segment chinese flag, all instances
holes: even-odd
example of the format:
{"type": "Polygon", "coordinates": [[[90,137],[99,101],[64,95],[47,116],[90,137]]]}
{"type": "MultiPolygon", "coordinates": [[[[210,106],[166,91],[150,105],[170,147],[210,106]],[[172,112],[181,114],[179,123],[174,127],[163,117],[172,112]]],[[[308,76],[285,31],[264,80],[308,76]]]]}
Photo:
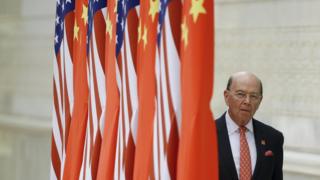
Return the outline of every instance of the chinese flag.
{"type": "Polygon", "coordinates": [[[63,176],[64,180],[78,179],[82,162],[83,153],[86,130],[87,121],[88,115],[88,92],[87,67],[86,44],[87,27],[88,19],[88,12],[87,8],[88,4],[87,0],[77,0],[75,6],[75,18],[73,32],[73,47],[74,69],[74,107],[70,127],[68,142],[66,149],[66,157],[63,176]]]}
{"type": "Polygon", "coordinates": [[[117,76],[120,74],[117,74],[116,49],[116,25],[117,9],[116,0],[111,0],[107,2],[106,32],[106,44],[105,48],[106,56],[105,54],[106,62],[105,66],[106,72],[106,87],[107,91],[106,96],[107,101],[106,104],[105,125],[102,137],[102,141],[99,160],[98,170],[97,175],[97,179],[105,180],[114,179],[114,171],[117,140],[118,127],[119,107],[120,103],[119,88],[117,84],[117,76]]]}
{"type": "Polygon", "coordinates": [[[146,0],[140,2],[140,18],[138,30],[138,87],[139,109],[138,116],[137,141],[135,155],[133,179],[137,180],[148,179],[154,179],[154,170],[153,166],[154,162],[153,157],[153,127],[155,118],[156,100],[155,60],[156,53],[157,31],[158,20],[159,0],[150,1],[146,0]]]}
{"type": "Polygon", "coordinates": [[[214,25],[213,0],[185,0],[183,6],[183,10],[181,30],[181,48],[182,62],[181,66],[182,94],[182,119],[181,138],[179,144],[179,149],[177,169],[177,179],[185,180],[198,179],[200,180],[205,179],[218,180],[218,157],[216,128],[212,113],[210,109],[210,102],[213,91],[214,51],[214,25]]]}

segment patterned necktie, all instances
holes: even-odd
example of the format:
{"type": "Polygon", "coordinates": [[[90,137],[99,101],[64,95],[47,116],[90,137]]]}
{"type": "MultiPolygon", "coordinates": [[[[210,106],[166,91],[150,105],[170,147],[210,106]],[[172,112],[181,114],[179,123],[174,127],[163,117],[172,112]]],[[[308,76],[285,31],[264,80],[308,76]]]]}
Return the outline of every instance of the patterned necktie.
{"type": "Polygon", "coordinates": [[[245,133],[246,133],[247,130],[246,127],[241,127],[239,128],[240,132],[240,180],[250,180],[251,178],[251,172],[252,174],[251,165],[251,160],[249,148],[245,133]]]}

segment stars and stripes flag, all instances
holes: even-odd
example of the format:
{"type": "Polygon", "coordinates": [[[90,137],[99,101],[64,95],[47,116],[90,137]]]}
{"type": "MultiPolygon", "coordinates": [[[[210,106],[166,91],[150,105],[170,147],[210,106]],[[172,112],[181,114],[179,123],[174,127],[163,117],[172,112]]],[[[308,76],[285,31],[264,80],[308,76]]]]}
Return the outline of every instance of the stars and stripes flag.
{"type": "Polygon", "coordinates": [[[68,143],[68,137],[71,119],[71,113],[73,109],[73,61],[73,37],[74,15],[74,10],[75,8],[73,0],[57,0],[56,5],[55,35],[54,39],[55,57],[53,64],[54,73],[53,78],[53,111],[52,115],[53,119],[51,154],[51,173],[50,179],[61,179],[63,174],[64,165],[66,154],[66,147],[68,143]]]}
{"type": "Polygon", "coordinates": [[[147,0],[143,1],[131,0],[57,0],[57,7],[55,45],[56,58],[54,62],[54,93],[52,147],[51,179],[208,179],[218,179],[216,133],[215,126],[209,104],[212,95],[213,83],[213,0],[147,0]]]}
{"type": "Polygon", "coordinates": [[[87,126],[85,143],[82,163],[80,175],[80,179],[96,179],[97,172],[99,160],[100,150],[103,128],[106,97],[105,78],[105,30],[106,24],[105,24],[106,2],[105,0],[89,0],[88,9],[88,20],[87,43],[87,55],[89,67],[89,106],[87,126]]]}
{"type": "Polygon", "coordinates": [[[181,34],[181,68],[182,112],[182,117],[181,136],[179,146],[179,151],[177,168],[177,179],[187,180],[196,179],[218,179],[218,158],[217,145],[216,128],[212,113],[210,109],[210,101],[213,93],[214,49],[213,0],[184,0],[182,17],[181,34]]]}
{"type": "Polygon", "coordinates": [[[138,105],[137,82],[137,59],[136,55],[137,49],[137,38],[138,16],[137,9],[139,4],[139,0],[118,0],[117,6],[116,33],[116,45],[117,69],[119,69],[119,81],[120,103],[117,140],[114,174],[114,179],[132,179],[133,172],[136,133],[138,117],[138,105]]]}
{"type": "Polygon", "coordinates": [[[180,72],[180,55],[179,51],[180,47],[180,35],[181,9],[182,5],[180,0],[160,0],[160,8],[159,13],[156,57],[155,68],[157,93],[156,98],[157,103],[156,108],[153,136],[153,147],[154,173],[156,179],[176,179],[176,167],[177,153],[179,140],[178,127],[181,123],[181,117],[180,72]]]}
{"type": "Polygon", "coordinates": [[[87,36],[88,14],[88,4],[87,0],[76,0],[75,3],[75,15],[73,33],[73,47],[74,79],[74,105],[68,138],[68,143],[66,149],[66,156],[63,174],[63,179],[78,179],[80,174],[80,170],[82,162],[84,146],[88,116],[88,97],[89,93],[88,84],[88,67],[86,51],[87,43],[87,36]]]}

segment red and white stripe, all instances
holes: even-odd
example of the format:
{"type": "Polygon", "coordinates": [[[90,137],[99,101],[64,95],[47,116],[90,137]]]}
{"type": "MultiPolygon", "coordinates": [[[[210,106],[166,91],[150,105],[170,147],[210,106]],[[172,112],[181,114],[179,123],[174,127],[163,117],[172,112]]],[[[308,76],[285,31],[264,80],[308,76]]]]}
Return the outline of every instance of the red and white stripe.
{"type": "Polygon", "coordinates": [[[154,167],[155,179],[176,179],[176,161],[179,138],[178,133],[178,124],[180,127],[181,115],[180,74],[179,44],[175,44],[174,37],[178,35],[173,33],[172,26],[180,26],[177,16],[175,19],[170,19],[170,12],[168,7],[161,31],[160,47],[157,47],[156,62],[156,66],[157,96],[157,101],[154,125],[153,138],[153,151],[154,167]]]}
{"type": "MultiPolygon", "coordinates": [[[[130,36],[136,36],[136,34],[129,34],[129,30],[133,28],[137,28],[138,26],[130,27],[127,22],[125,25],[124,37],[124,41],[118,57],[119,65],[119,72],[121,75],[121,85],[119,85],[120,93],[120,106],[119,119],[116,155],[115,164],[114,179],[132,179],[133,173],[133,167],[135,147],[135,141],[136,134],[138,115],[138,106],[137,83],[137,71],[135,66],[136,62],[136,57],[132,56],[135,54],[131,51],[137,48],[135,43],[130,43],[130,36]]],[[[128,21],[132,20],[138,22],[137,14],[135,8],[131,15],[136,17],[128,17],[128,21]]]]}
{"type": "MultiPolygon", "coordinates": [[[[68,37],[73,37],[73,32],[68,33],[64,30],[64,37],[62,41],[60,49],[53,64],[53,68],[54,98],[53,110],[52,139],[52,144],[51,169],[51,173],[50,179],[62,179],[63,172],[65,159],[66,155],[66,149],[69,130],[71,119],[71,115],[73,108],[73,64],[71,56],[72,50],[69,46],[70,44],[72,47],[72,42],[67,43],[68,37]]],[[[66,25],[69,23],[70,18],[65,20],[66,25]]],[[[64,29],[69,28],[64,25],[64,29]]]]}

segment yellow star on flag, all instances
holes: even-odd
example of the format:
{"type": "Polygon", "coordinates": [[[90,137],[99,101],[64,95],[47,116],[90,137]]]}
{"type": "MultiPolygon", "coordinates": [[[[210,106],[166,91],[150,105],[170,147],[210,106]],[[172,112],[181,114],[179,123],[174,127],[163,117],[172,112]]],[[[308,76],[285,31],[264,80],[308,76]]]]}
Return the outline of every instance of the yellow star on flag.
{"type": "Polygon", "coordinates": [[[115,2],[114,12],[117,12],[117,8],[118,2],[117,0],[115,2]]]}
{"type": "Polygon", "coordinates": [[[106,24],[106,33],[109,34],[110,38],[110,42],[112,39],[112,24],[110,18],[109,20],[109,15],[107,15],[106,24]]]}
{"type": "Polygon", "coordinates": [[[77,25],[77,21],[75,21],[74,28],[73,32],[74,30],[73,38],[77,40],[78,40],[78,38],[79,26],[77,25]]]}
{"type": "Polygon", "coordinates": [[[142,38],[142,39],[144,43],[144,49],[147,43],[147,28],[148,27],[144,26],[144,32],[142,38]]]}
{"type": "Polygon", "coordinates": [[[138,42],[140,42],[141,38],[141,20],[139,21],[138,32],[138,42]]]}
{"type": "Polygon", "coordinates": [[[184,46],[185,48],[188,44],[188,27],[186,21],[186,17],[184,17],[184,20],[182,26],[181,24],[182,36],[182,41],[184,42],[184,46]]]}
{"type": "Polygon", "coordinates": [[[203,13],[201,14],[206,14],[206,10],[203,6],[204,0],[192,0],[192,4],[190,9],[189,14],[191,14],[193,18],[193,21],[196,22],[199,15],[199,14],[203,13]]]}
{"type": "Polygon", "coordinates": [[[151,0],[150,1],[150,8],[148,13],[152,16],[152,21],[154,21],[155,16],[158,11],[159,13],[159,0],[153,0],[155,1],[151,0]]]}
{"type": "Polygon", "coordinates": [[[88,19],[88,10],[87,6],[83,5],[82,11],[83,9],[81,18],[83,19],[85,25],[86,23],[87,25],[88,19]]]}

